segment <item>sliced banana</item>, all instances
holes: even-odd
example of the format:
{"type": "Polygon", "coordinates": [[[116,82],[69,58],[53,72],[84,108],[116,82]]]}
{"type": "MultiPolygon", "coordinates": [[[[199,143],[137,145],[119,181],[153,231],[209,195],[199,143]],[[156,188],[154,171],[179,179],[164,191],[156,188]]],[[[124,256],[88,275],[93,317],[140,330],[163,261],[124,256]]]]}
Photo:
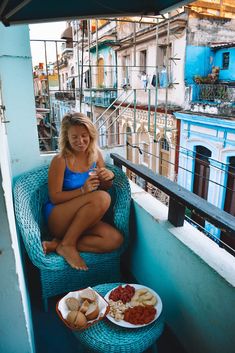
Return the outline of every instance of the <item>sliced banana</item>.
{"type": "Polygon", "coordinates": [[[140,304],[138,300],[131,300],[131,306],[136,306],[140,304]]]}
{"type": "Polygon", "coordinates": [[[144,304],[147,305],[153,305],[154,306],[157,302],[157,300],[155,296],[153,296],[151,300],[148,300],[144,301],[144,304]]]}
{"type": "Polygon", "coordinates": [[[132,301],[138,301],[139,297],[139,294],[137,293],[135,293],[131,300],[132,301]]]}
{"type": "Polygon", "coordinates": [[[136,290],[135,294],[138,294],[139,296],[144,294],[148,292],[148,290],[144,288],[139,288],[141,289],[136,290]]]}
{"type": "Polygon", "coordinates": [[[157,299],[156,296],[147,289],[143,288],[137,289],[131,301],[131,306],[134,306],[132,307],[139,305],[143,306],[148,305],[153,305],[153,306],[157,303],[157,299]]]}
{"type": "Polygon", "coordinates": [[[148,292],[142,295],[141,296],[141,300],[143,301],[152,299],[153,295],[152,293],[148,292]]]}

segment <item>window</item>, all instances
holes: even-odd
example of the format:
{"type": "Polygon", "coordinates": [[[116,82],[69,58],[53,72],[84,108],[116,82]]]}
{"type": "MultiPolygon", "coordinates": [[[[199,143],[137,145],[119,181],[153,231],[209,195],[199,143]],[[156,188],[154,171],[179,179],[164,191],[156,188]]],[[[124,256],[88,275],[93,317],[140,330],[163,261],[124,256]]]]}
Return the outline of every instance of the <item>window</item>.
{"type": "MultiPolygon", "coordinates": [[[[86,113],[87,117],[89,117],[92,121],[93,117],[93,114],[91,112],[87,111],[86,113]]],[[[97,117],[97,119],[98,119],[98,118],[97,117]]]]}
{"type": "Polygon", "coordinates": [[[170,43],[169,46],[165,45],[158,46],[157,57],[158,73],[159,77],[158,78],[158,82],[160,87],[167,87],[172,81],[172,67],[170,58],[172,57],[172,47],[170,43]],[[167,64],[168,66],[168,78],[167,75],[167,64]],[[167,47],[168,49],[168,54],[167,51],[167,47]],[[167,56],[168,58],[168,63],[167,60],[167,56]]]}
{"type": "Polygon", "coordinates": [[[229,64],[230,54],[229,52],[226,52],[222,54],[222,69],[224,69],[224,70],[229,68],[229,64]]]}
{"type": "MultiPolygon", "coordinates": [[[[129,144],[132,144],[132,132],[130,127],[128,125],[126,128],[126,139],[129,144]]],[[[133,156],[132,153],[132,146],[128,145],[127,146],[127,159],[131,161],[132,161],[133,156]]]]}
{"type": "Polygon", "coordinates": [[[145,142],[142,143],[143,157],[143,164],[147,166],[149,165],[149,144],[145,142]]]}
{"type": "Polygon", "coordinates": [[[107,133],[105,123],[103,118],[102,117],[100,121],[99,119],[98,125],[99,123],[98,133],[99,131],[99,145],[101,148],[107,146],[107,133]]]}
{"type": "Polygon", "coordinates": [[[161,139],[161,149],[166,150],[164,151],[169,151],[169,145],[166,139],[161,139]]]}
{"type": "Polygon", "coordinates": [[[126,86],[130,84],[130,76],[129,72],[130,66],[130,55],[126,55],[128,56],[123,56],[122,60],[123,66],[122,64],[123,69],[121,70],[123,70],[122,75],[123,75],[123,79],[122,86],[126,86]]]}
{"type": "Polygon", "coordinates": [[[163,137],[160,141],[160,147],[159,170],[159,174],[167,177],[168,176],[169,168],[169,149],[170,151],[169,145],[166,139],[164,138],[163,137]]]}
{"type": "MultiPolygon", "coordinates": [[[[161,69],[162,66],[166,66],[167,64],[167,45],[161,45],[158,47],[157,54],[157,61],[159,69],[161,69]]],[[[168,61],[172,56],[172,46],[173,45],[169,44],[168,51],[168,61]]]]}
{"type": "Polygon", "coordinates": [[[140,50],[140,72],[143,72],[148,73],[146,72],[147,68],[147,52],[146,50],[142,50],[141,52],[140,50]]]}
{"type": "Polygon", "coordinates": [[[86,86],[86,88],[91,88],[90,79],[91,75],[90,74],[90,69],[88,69],[85,73],[85,77],[84,81],[86,86]]]}

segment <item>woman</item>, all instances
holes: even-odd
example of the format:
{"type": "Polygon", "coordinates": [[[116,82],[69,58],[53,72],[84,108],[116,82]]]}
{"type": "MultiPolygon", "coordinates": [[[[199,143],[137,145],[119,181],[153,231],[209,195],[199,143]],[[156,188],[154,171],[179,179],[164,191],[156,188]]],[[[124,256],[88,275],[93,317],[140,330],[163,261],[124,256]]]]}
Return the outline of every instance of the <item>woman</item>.
{"type": "Polygon", "coordinates": [[[110,225],[102,221],[103,217],[110,205],[111,200],[109,194],[105,191],[111,187],[114,176],[111,170],[106,169],[103,158],[96,142],[97,138],[97,132],[94,126],[88,117],[80,113],[66,114],[62,121],[60,137],[60,153],[54,157],[49,168],[48,181],[49,195],[50,199],[45,206],[45,212],[49,229],[53,237],[53,241],[47,241],[43,242],[43,248],[45,253],[56,251],[60,255],[74,268],[80,270],[88,270],[87,265],[80,255],[80,251],[85,252],[92,252],[96,253],[109,252],[119,247],[123,243],[123,238],[120,232],[110,225]]]}

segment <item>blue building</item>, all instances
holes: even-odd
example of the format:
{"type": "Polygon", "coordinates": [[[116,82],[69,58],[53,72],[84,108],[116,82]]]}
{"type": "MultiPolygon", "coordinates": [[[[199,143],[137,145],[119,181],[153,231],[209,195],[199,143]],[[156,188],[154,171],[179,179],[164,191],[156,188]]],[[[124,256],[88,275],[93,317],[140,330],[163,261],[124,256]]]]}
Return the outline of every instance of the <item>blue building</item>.
{"type": "MultiPolygon", "coordinates": [[[[205,18],[202,25],[193,21],[189,22],[186,52],[185,75],[185,81],[191,94],[190,100],[184,111],[175,113],[176,118],[180,120],[180,129],[178,183],[223,210],[235,216],[235,194],[234,190],[235,174],[235,43],[231,39],[235,33],[235,28],[233,20],[226,20],[205,18]],[[222,38],[219,34],[224,25],[224,21],[229,25],[222,38]],[[195,26],[199,32],[194,36],[195,26]],[[217,35],[217,43],[215,40],[217,35]]],[[[219,230],[204,220],[200,220],[197,215],[191,214],[191,218],[198,224],[202,226],[213,235],[220,238],[229,244],[231,240],[224,234],[220,234],[219,230]]]]}

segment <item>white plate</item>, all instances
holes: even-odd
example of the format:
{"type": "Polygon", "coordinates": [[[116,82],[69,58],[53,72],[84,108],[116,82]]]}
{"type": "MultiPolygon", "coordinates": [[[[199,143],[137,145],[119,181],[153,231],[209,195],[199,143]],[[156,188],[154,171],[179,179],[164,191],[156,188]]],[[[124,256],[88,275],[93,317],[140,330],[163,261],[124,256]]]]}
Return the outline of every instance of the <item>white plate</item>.
{"type": "MultiPolygon", "coordinates": [[[[137,325],[132,324],[123,320],[117,321],[109,314],[108,313],[106,317],[112,322],[117,325],[128,328],[137,328],[146,326],[154,322],[160,315],[162,311],[162,303],[161,299],[157,293],[153,290],[152,289],[142,285],[136,284],[128,284],[133,287],[137,290],[137,289],[144,288],[156,296],[157,300],[157,302],[155,306],[154,306],[157,312],[153,320],[147,324],[137,325]]],[[[104,298],[108,303],[109,301],[109,296],[112,291],[118,287],[115,287],[107,293],[104,297],[104,298]]],[[[126,286],[126,284],[125,284],[121,287],[126,286]]]]}

